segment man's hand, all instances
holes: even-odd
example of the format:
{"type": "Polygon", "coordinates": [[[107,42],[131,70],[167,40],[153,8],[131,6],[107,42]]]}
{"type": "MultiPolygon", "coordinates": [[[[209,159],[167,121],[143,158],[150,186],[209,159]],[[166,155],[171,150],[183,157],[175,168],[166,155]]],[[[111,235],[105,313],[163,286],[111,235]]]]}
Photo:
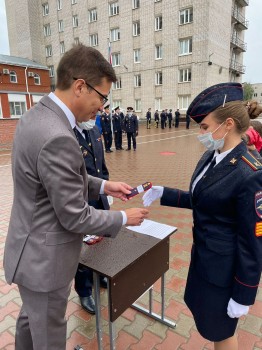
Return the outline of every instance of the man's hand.
{"type": "Polygon", "coordinates": [[[164,187],[160,186],[152,186],[152,188],[147,191],[143,196],[142,198],[143,200],[143,205],[146,207],[151,205],[153,201],[162,197],[164,189],[164,187]]]}
{"type": "Polygon", "coordinates": [[[128,200],[126,196],[128,194],[130,194],[132,187],[125,183],[121,182],[106,181],[104,187],[104,193],[113,197],[121,199],[122,201],[126,201],[128,200]]]}
{"type": "Polygon", "coordinates": [[[249,306],[243,305],[236,302],[231,298],[229,301],[227,309],[227,313],[230,318],[238,318],[244,315],[247,315],[249,311],[249,306]]]}
{"type": "Polygon", "coordinates": [[[141,225],[141,224],[144,220],[144,218],[147,218],[149,213],[150,212],[146,209],[142,208],[129,208],[131,209],[126,209],[125,212],[127,216],[127,221],[126,225],[137,226],[141,225]]]}

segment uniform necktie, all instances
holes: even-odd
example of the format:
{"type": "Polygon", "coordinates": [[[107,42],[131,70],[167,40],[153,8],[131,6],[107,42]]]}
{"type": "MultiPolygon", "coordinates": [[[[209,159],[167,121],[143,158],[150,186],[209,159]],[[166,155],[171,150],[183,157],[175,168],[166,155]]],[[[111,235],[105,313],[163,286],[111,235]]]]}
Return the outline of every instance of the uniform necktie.
{"type": "Polygon", "coordinates": [[[195,186],[193,193],[195,194],[198,193],[199,190],[203,181],[209,174],[212,170],[216,164],[216,157],[214,157],[211,162],[207,170],[199,180],[195,186]]]}
{"type": "Polygon", "coordinates": [[[90,142],[90,139],[88,131],[84,129],[83,132],[84,133],[87,144],[91,143],[90,142]]]}

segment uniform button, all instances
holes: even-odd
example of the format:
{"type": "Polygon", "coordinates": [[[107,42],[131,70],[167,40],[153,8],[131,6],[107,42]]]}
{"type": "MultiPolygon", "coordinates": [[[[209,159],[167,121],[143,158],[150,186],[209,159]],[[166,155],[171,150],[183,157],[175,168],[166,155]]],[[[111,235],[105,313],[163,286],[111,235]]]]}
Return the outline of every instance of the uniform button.
{"type": "Polygon", "coordinates": [[[96,157],[95,160],[96,161],[97,161],[96,157]]]}
{"type": "Polygon", "coordinates": [[[99,173],[100,171],[98,168],[97,172],[99,173]]]}

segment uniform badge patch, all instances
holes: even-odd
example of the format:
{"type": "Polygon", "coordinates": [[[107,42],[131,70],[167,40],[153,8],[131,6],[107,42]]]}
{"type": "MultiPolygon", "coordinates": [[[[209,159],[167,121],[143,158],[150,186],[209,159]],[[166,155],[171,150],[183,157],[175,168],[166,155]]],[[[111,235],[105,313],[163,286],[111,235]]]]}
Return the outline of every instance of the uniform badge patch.
{"type": "Polygon", "coordinates": [[[255,209],[258,216],[258,217],[262,219],[262,191],[258,191],[260,192],[256,192],[255,197],[255,209]]]}
{"type": "Polygon", "coordinates": [[[255,231],[255,235],[258,237],[262,236],[262,222],[257,222],[256,224],[255,231]]]}

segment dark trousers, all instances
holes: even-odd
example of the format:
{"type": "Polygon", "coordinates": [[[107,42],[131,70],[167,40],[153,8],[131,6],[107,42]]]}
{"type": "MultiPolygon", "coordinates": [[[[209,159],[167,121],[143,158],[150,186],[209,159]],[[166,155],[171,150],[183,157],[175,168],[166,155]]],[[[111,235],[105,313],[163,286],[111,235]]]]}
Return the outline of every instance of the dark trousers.
{"type": "Polygon", "coordinates": [[[157,119],[155,122],[155,127],[158,128],[159,121],[157,119]]]}
{"type": "Polygon", "coordinates": [[[179,120],[177,117],[175,120],[175,128],[178,128],[179,126],[179,120]]]}
{"type": "Polygon", "coordinates": [[[189,129],[190,121],[191,120],[186,120],[186,129],[189,129]]]}
{"type": "Polygon", "coordinates": [[[161,129],[164,129],[165,127],[165,121],[164,120],[162,121],[161,119],[161,129]]]}
{"type": "Polygon", "coordinates": [[[133,145],[133,149],[136,149],[136,135],[135,131],[134,133],[127,132],[128,150],[129,149],[131,149],[131,140],[132,138],[133,145]]]}
{"type": "Polygon", "coordinates": [[[151,119],[147,119],[147,129],[150,129],[151,123],[151,119]]]}
{"type": "Polygon", "coordinates": [[[103,137],[104,137],[105,149],[106,151],[110,150],[110,149],[112,145],[112,133],[109,133],[105,134],[104,132],[103,137]]]}
{"type": "Polygon", "coordinates": [[[116,149],[121,149],[122,147],[122,131],[120,130],[121,131],[114,132],[114,136],[115,144],[116,149]]]}
{"type": "Polygon", "coordinates": [[[169,119],[169,128],[171,128],[172,121],[173,120],[169,119]]]}

